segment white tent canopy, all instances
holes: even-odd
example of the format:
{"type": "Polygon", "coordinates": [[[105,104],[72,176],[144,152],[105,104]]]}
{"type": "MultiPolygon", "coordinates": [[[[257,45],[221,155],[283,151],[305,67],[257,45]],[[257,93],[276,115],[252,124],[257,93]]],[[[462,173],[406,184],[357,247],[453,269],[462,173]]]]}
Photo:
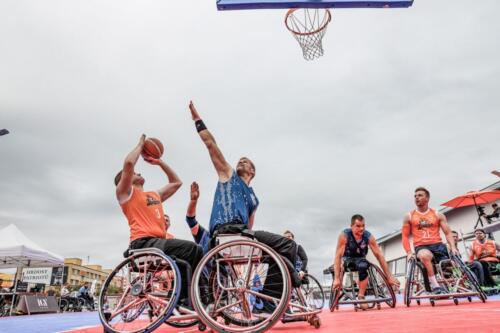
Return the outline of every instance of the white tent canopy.
{"type": "Polygon", "coordinates": [[[63,266],[65,260],[60,256],[42,248],[24,235],[14,224],[10,224],[10,225],[0,230],[0,269],[6,268],[27,267],[63,266]]]}

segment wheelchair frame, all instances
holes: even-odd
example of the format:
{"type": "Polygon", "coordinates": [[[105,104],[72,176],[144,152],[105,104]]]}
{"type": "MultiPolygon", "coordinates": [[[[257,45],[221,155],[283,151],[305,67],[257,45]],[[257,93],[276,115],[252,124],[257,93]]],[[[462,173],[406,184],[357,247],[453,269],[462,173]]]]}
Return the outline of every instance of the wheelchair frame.
{"type": "MultiPolygon", "coordinates": [[[[383,271],[377,266],[369,262],[370,265],[368,269],[368,285],[366,291],[367,293],[371,292],[375,297],[370,299],[358,300],[357,292],[359,291],[359,286],[355,283],[354,274],[357,270],[349,270],[345,272],[343,263],[340,271],[342,287],[341,291],[333,289],[333,280],[332,283],[329,301],[329,307],[331,312],[339,308],[340,305],[344,305],[353,304],[356,312],[360,308],[359,304],[368,304],[368,309],[371,309],[375,307],[379,310],[381,309],[381,303],[386,303],[389,307],[394,308],[396,304],[396,297],[393,289],[383,271]],[[380,276],[385,287],[389,293],[389,295],[385,294],[381,289],[380,283],[376,279],[376,275],[380,276]],[[348,273],[349,286],[344,286],[344,279],[345,273],[348,273]]],[[[333,267],[330,271],[333,276],[333,267]]]]}
{"type": "Polygon", "coordinates": [[[193,297],[193,305],[201,320],[205,325],[219,332],[235,333],[240,332],[250,333],[263,332],[270,328],[281,318],[284,322],[302,320],[308,321],[312,325],[319,327],[320,321],[317,315],[322,309],[312,309],[308,306],[305,298],[299,288],[295,288],[298,300],[290,302],[292,292],[289,268],[290,263],[268,246],[241,234],[223,234],[216,237],[218,245],[209,251],[199,264],[194,273],[191,293],[193,297]],[[257,275],[259,267],[267,265],[265,276],[261,274],[264,280],[268,278],[267,272],[271,271],[269,264],[275,265],[280,275],[281,291],[277,297],[273,297],[258,290],[253,290],[251,284],[251,277],[257,275]],[[254,309],[249,299],[250,295],[272,304],[274,308],[269,316],[263,317],[255,315],[254,309]],[[208,284],[211,289],[210,295],[202,295],[200,291],[200,281],[205,267],[212,267],[208,284]],[[213,295],[212,305],[201,298],[213,295]],[[241,311],[232,313],[235,308],[241,311]],[[290,309],[289,313],[285,314],[286,309],[290,309]],[[235,301],[231,305],[227,303],[235,301]],[[241,315],[243,319],[237,317],[241,315]]]}
{"type": "MultiPolygon", "coordinates": [[[[190,273],[189,264],[179,259],[174,259],[164,254],[161,250],[154,248],[145,248],[141,249],[131,250],[129,256],[118,265],[108,277],[103,285],[99,298],[99,316],[105,332],[129,332],[146,333],[151,332],[165,322],[176,327],[185,327],[194,325],[198,323],[198,317],[196,313],[177,304],[180,296],[181,278],[177,264],[186,265],[189,278],[190,273]],[[115,278],[123,284],[127,277],[129,284],[125,286],[121,285],[124,290],[117,304],[113,309],[109,309],[107,301],[107,291],[112,285],[115,278]],[[145,315],[146,308],[148,308],[149,323],[139,328],[124,328],[130,323],[145,315]],[[112,319],[119,316],[123,323],[121,327],[113,327],[112,319]],[[161,290],[159,286],[162,283],[167,285],[166,290],[161,290]],[[126,317],[132,308],[131,317],[126,317]],[[159,310],[156,304],[160,304],[159,310]]],[[[204,330],[203,324],[198,329],[204,330]]]]}
{"type": "Polygon", "coordinates": [[[488,298],[481,288],[475,276],[459,257],[453,255],[448,259],[443,260],[438,263],[433,263],[437,281],[449,293],[441,294],[430,294],[430,286],[426,270],[422,263],[415,258],[411,258],[408,262],[407,267],[408,267],[405,286],[404,299],[405,306],[409,307],[412,300],[415,300],[419,306],[422,299],[429,299],[431,305],[435,306],[435,300],[447,300],[452,299],[455,305],[459,305],[459,298],[467,298],[470,303],[473,297],[477,296],[483,303],[488,298]],[[445,264],[452,265],[444,268],[445,264]]]}

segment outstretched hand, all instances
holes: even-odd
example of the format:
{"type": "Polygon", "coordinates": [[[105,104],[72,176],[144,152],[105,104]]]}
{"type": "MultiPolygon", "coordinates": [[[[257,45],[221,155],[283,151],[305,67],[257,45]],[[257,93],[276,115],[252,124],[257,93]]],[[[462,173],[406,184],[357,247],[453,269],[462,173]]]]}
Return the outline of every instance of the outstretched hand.
{"type": "Polygon", "coordinates": [[[194,201],[198,200],[200,194],[199,189],[198,183],[194,182],[191,184],[190,197],[192,201],[194,201]]]}
{"type": "Polygon", "coordinates": [[[196,121],[201,119],[192,101],[190,101],[189,107],[192,117],[193,121],[196,121]]]}

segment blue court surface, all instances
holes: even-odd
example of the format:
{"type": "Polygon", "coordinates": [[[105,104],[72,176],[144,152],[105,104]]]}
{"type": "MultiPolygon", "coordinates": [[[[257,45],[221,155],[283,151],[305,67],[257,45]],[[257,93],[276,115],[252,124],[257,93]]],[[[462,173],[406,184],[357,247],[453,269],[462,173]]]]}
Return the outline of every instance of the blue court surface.
{"type": "MultiPolygon", "coordinates": [[[[100,324],[97,312],[82,312],[78,313],[45,314],[26,316],[17,316],[0,318],[0,333],[26,333],[30,332],[45,333],[49,333],[71,331],[81,331],[85,328],[90,327],[94,327],[95,332],[95,326],[100,324]]],[[[487,303],[497,303],[500,310],[500,294],[493,296],[489,296],[487,303]]],[[[475,299],[473,303],[464,302],[467,306],[469,312],[475,303],[480,307],[482,303],[475,299]]],[[[400,307],[403,304],[402,295],[397,295],[397,302],[400,307]]],[[[438,305],[432,310],[440,311],[438,305]]],[[[418,307],[414,306],[413,308],[418,311],[418,307]]],[[[374,315],[380,312],[375,311],[374,315]]]]}

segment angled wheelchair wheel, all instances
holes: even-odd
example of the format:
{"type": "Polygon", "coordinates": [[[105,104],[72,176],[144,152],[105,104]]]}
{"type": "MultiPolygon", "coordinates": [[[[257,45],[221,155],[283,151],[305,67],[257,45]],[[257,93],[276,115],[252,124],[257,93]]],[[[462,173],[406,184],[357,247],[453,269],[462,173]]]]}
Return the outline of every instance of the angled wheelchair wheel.
{"type": "Polygon", "coordinates": [[[102,288],[99,299],[99,316],[106,332],[113,332],[120,333],[124,332],[131,333],[150,332],[159,326],[171,315],[178,301],[181,283],[179,270],[173,260],[158,250],[150,252],[142,251],[130,256],[120,263],[107,278],[102,288]]]}
{"type": "MultiPolygon", "coordinates": [[[[412,297],[416,296],[420,296],[424,294],[428,290],[425,273],[421,265],[415,261],[417,260],[413,258],[409,260],[404,292],[404,304],[409,308],[411,301],[412,297]]],[[[417,298],[417,305],[419,300],[417,298]]]]}
{"type": "Polygon", "coordinates": [[[463,283],[466,288],[478,293],[478,296],[483,303],[486,302],[487,296],[480,286],[479,282],[474,274],[470,269],[460,258],[456,256],[452,256],[451,260],[452,260],[454,264],[458,266],[462,272],[464,276],[463,283]]]}
{"type": "Polygon", "coordinates": [[[309,274],[306,274],[300,288],[302,294],[307,305],[312,309],[323,309],[325,302],[325,297],[323,289],[321,285],[317,279],[313,276],[309,274]]]}
{"type": "Polygon", "coordinates": [[[290,276],[285,264],[279,255],[266,245],[250,240],[242,240],[229,241],[214,248],[200,262],[193,275],[192,291],[193,305],[202,322],[217,332],[242,332],[249,333],[265,331],[273,326],[282,315],[286,309],[290,300],[291,288],[290,276]],[[211,271],[208,287],[203,281],[203,271],[211,271]]]}
{"type": "Polygon", "coordinates": [[[371,264],[370,267],[370,282],[373,284],[372,287],[376,298],[382,298],[386,299],[385,303],[389,306],[393,308],[396,306],[396,297],[394,291],[387,278],[383,272],[378,266],[371,264]]]}
{"type": "MultiPolygon", "coordinates": [[[[339,301],[343,296],[343,292],[342,288],[338,290],[333,289],[333,282],[332,280],[332,285],[330,290],[329,305],[330,312],[332,312],[337,309],[338,310],[339,301]]],[[[343,269],[341,269],[340,274],[340,281],[342,282],[344,278],[344,273],[343,269]]]]}

